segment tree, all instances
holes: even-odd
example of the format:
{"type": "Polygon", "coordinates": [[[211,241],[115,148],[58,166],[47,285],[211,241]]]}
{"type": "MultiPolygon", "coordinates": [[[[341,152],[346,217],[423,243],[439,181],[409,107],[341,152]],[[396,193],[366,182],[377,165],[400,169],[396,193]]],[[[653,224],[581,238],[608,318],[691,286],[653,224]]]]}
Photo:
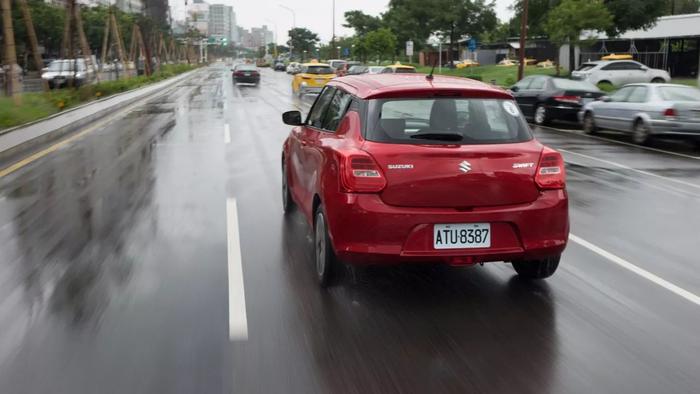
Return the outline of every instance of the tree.
{"type": "Polygon", "coordinates": [[[462,37],[467,36],[478,38],[486,31],[494,28],[498,22],[494,8],[494,3],[487,3],[483,0],[437,0],[435,6],[436,10],[436,14],[433,20],[434,29],[441,38],[449,40],[449,48],[447,60],[451,61],[455,43],[462,37]]]}
{"type": "MultiPolygon", "coordinates": [[[[39,45],[44,46],[46,54],[57,54],[60,48],[63,31],[65,9],[61,7],[57,7],[46,3],[42,0],[29,0],[28,3],[39,45]]],[[[28,48],[28,45],[22,45],[29,42],[25,25],[19,7],[14,7],[13,12],[13,23],[15,39],[19,47],[28,48]]]]}
{"type": "MultiPolygon", "coordinates": [[[[550,12],[544,27],[551,41],[561,46],[565,43],[569,44],[571,49],[581,42],[581,38],[582,32],[586,30],[599,31],[608,30],[613,23],[613,16],[604,5],[602,0],[564,0],[550,12]]],[[[560,61],[558,61],[557,71],[559,74],[559,67],[560,61]]],[[[572,58],[569,64],[575,64],[572,58]]],[[[570,49],[570,57],[574,54],[570,49]]]]}
{"type": "Polygon", "coordinates": [[[304,58],[303,51],[307,51],[307,52],[312,54],[317,44],[320,40],[317,34],[312,32],[305,28],[295,28],[290,30],[289,30],[288,34],[290,38],[287,43],[289,45],[293,48],[296,53],[302,54],[302,59],[304,58]]]}
{"type": "MultiPolygon", "coordinates": [[[[529,0],[528,5],[528,21],[527,25],[529,37],[542,36],[546,34],[544,27],[545,23],[546,23],[549,11],[553,9],[561,3],[561,0],[529,0]]],[[[514,11],[514,15],[509,22],[510,30],[517,33],[514,35],[519,35],[521,17],[523,10],[523,0],[517,0],[512,7],[514,11]]]]}
{"type": "Polygon", "coordinates": [[[665,15],[676,15],[693,13],[697,13],[700,8],[700,0],[667,0],[666,8],[664,12],[665,15]]]}
{"type": "Polygon", "coordinates": [[[667,0],[604,0],[604,4],[613,16],[613,23],[605,30],[609,37],[613,37],[617,36],[629,30],[644,29],[654,25],[659,16],[663,16],[667,0]]]}
{"type": "Polygon", "coordinates": [[[357,36],[363,36],[367,33],[381,28],[383,23],[381,18],[366,14],[359,10],[354,10],[352,11],[347,11],[344,15],[346,22],[343,26],[347,28],[352,28],[357,36]]]}
{"type": "Polygon", "coordinates": [[[492,43],[505,42],[508,38],[513,37],[518,35],[518,32],[512,30],[510,23],[503,23],[499,22],[496,26],[489,30],[486,30],[481,36],[482,42],[492,43]]]}
{"type": "Polygon", "coordinates": [[[387,28],[383,28],[367,33],[364,38],[364,46],[370,56],[379,60],[392,57],[397,44],[396,36],[387,28]]]}
{"type": "Polygon", "coordinates": [[[389,10],[382,15],[385,26],[391,30],[395,35],[397,39],[397,45],[395,49],[395,53],[402,53],[406,41],[413,40],[415,50],[418,51],[424,47],[428,39],[433,33],[433,22],[437,8],[431,1],[419,0],[390,0],[389,5],[389,10]]]}

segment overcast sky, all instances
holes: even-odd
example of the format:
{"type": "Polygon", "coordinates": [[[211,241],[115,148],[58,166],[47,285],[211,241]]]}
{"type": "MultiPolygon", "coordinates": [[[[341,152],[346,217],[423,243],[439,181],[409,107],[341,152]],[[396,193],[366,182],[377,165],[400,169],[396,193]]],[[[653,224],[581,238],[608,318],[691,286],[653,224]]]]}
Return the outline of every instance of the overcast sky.
{"type": "MultiPolygon", "coordinates": [[[[278,43],[286,41],[286,33],[292,26],[292,14],[278,5],[283,4],[296,11],[296,27],[305,27],[319,34],[323,41],[329,41],[332,35],[332,6],[333,0],[204,0],[211,4],[222,4],[233,5],[238,25],[247,28],[267,24],[273,32],[276,26],[278,43]]],[[[366,13],[373,15],[378,15],[386,10],[389,0],[336,0],[336,36],[352,35],[352,30],[341,27],[344,22],[343,15],[345,11],[359,9],[366,13]]],[[[508,19],[512,13],[508,8],[514,0],[495,0],[498,16],[503,20],[508,19]]],[[[184,19],[185,11],[185,0],[169,0],[173,10],[174,19],[184,19]]],[[[187,0],[189,5],[193,0],[187,0]]]]}

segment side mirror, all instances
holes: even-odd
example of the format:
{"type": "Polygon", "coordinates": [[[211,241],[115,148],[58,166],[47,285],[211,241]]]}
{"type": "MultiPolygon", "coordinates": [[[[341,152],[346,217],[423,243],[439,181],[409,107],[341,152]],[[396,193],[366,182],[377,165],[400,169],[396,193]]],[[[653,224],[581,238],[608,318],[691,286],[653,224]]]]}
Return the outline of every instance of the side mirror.
{"type": "Polygon", "coordinates": [[[301,112],[299,111],[293,110],[295,111],[288,111],[283,113],[282,115],[282,119],[285,124],[293,126],[298,126],[303,125],[301,112]]]}
{"type": "Polygon", "coordinates": [[[510,91],[513,92],[517,92],[519,91],[519,87],[517,86],[512,86],[511,88],[510,86],[510,91]]]}

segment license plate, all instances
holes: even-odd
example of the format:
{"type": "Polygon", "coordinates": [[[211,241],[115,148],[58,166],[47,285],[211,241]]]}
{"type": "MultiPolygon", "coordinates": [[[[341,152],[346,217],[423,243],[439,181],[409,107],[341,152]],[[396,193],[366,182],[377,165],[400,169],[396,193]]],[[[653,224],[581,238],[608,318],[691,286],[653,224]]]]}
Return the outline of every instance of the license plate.
{"type": "Polygon", "coordinates": [[[472,223],[468,224],[434,224],[434,249],[457,249],[480,248],[487,248],[491,246],[491,231],[489,223],[472,223]]]}
{"type": "Polygon", "coordinates": [[[325,79],[316,79],[315,82],[319,84],[323,84],[325,81],[325,79]]]}
{"type": "Polygon", "coordinates": [[[245,71],[244,76],[251,76],[251,73],[247,72],[246,73],[245,71]]]}

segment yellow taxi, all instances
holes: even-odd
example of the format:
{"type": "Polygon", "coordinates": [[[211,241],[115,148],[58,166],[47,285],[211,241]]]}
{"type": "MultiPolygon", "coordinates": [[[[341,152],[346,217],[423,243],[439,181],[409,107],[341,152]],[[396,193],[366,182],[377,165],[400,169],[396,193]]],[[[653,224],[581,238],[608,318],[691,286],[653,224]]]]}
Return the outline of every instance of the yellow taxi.
{"type": "Polygon", "coordinates": [[[601,57],[601,60],[632,60],[633,56],[629,54],[613,54],[615,53],[601,57]]]}
{"type": "Polygon", "coordinates": [[[470,59],[466,59],[456,64],[456,68],[460,69],[465,68],[471,67],[475,67],[480,65],[480,63],[474,60],[470,59]]]}
{"type": "Polygon", "coordinates": [[[292,81],[292,89],[294,93],[300,96],[309,93],[319,93],[326,84],[327,83],[336,76],[335,70],[330,65],[318,62],[302,63],[300,72],[295,75],[292,81]]]}
{"type": "Polygon", "coordinates": [[[387,66],[380,72],[382,73],[416,73],[416,71],[415,67],[407,65],[404,65],[398,62],[392,65],[388,66],[387,66]]]}

